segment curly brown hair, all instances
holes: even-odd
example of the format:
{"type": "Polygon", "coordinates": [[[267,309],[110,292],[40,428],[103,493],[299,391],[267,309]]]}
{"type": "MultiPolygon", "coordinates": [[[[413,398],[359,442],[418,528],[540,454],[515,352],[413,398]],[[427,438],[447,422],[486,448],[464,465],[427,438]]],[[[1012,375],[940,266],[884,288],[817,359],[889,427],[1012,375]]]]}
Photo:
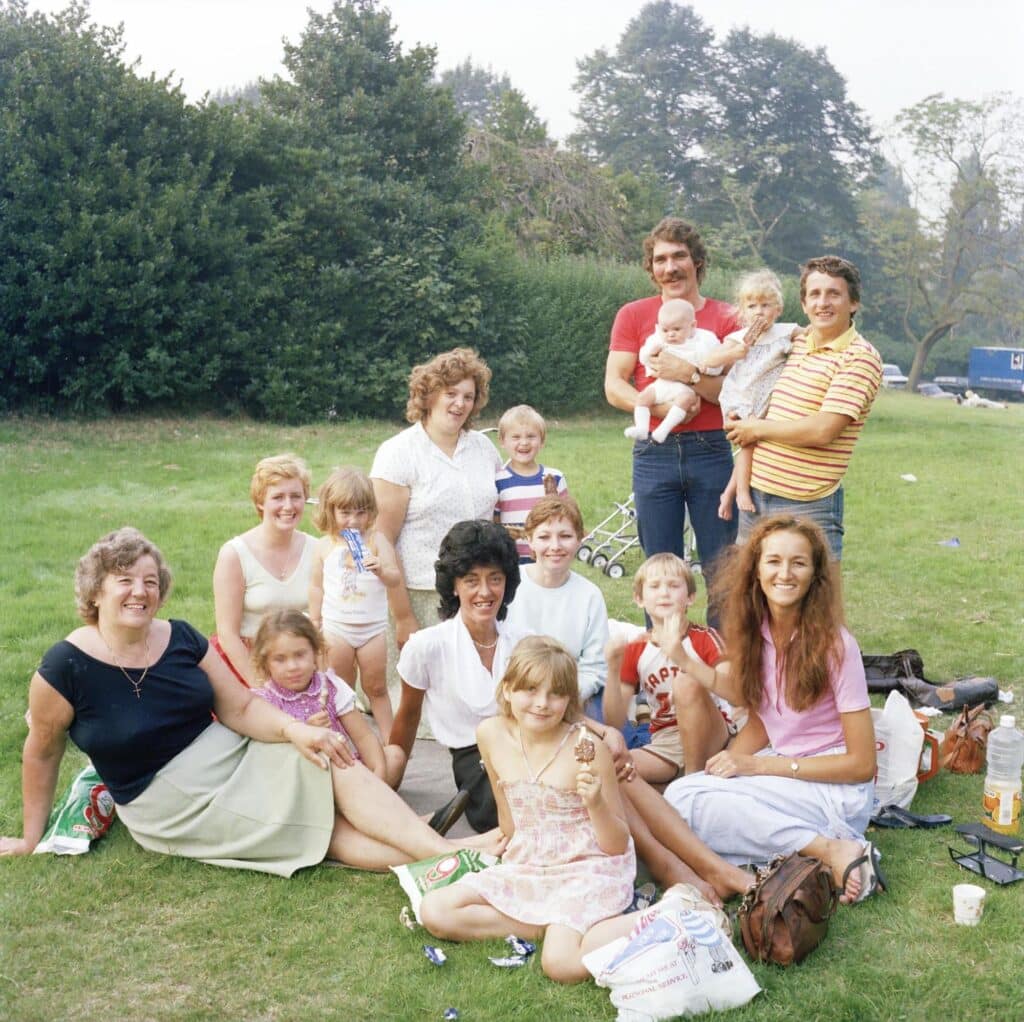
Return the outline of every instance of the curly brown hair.
{"type": "Polygon", "coordinates": [[[764,541],[775,532],[794,532],[806,538],[811,548],[813,576],[799,609],[799,625],[787,649],[778,651],[786,703],[795,711],[807,710],[827,691],[831,674],[838,668],[842,656],[841,601],[833,573],[831,557],[824,534],[817,524],[805,517],[778,515],[762,519],[755,525],[745,545],[732,548],[715,573],[711,601],[721,607],[722,632],[733,674],[740,680],[745,704],[755,709],[760,705],[763,689],[763,646],[762,625],[770,613],[758,576],[764,541]]]}
{"type": "Polygon", "coordinates": [[[157,565],[160,601],[164,602],[172,587],[172,574],[159,549],[136,528],[125,526],[106,535],[96,542],[79,561],[75,571],[74,586],[78,614],[87,624],[96,624],[98,620],[98,610],[95,599],[106,577],[111,573],[130,568],[142,557],[149,555],[157,565]]]}
{"type": "Polygon", "coordinates": [[[438,355],[428,362],[414,367],[409,377],[409,396],[406,409],[406,419],[411,423],[426,422],[433,399],[443,389],[471,378],[475,386],[475,397],[473,409],[463,428],[468,429],[476,417],[488,402],[491,371],[475,350],[468,348],[458,348],[438,355]]]}
{"type": "Polygon", "coordinates": [[[642,265],[645,272],[652,276],[654,246],[657,241],[666,241],[684,244],[688,249],[694,264],[698,285],[703,282],[708,264],[707,250],[698,231],[692,224],[678,217],[664,217],[643,241],[643,258],[642,265]]]}

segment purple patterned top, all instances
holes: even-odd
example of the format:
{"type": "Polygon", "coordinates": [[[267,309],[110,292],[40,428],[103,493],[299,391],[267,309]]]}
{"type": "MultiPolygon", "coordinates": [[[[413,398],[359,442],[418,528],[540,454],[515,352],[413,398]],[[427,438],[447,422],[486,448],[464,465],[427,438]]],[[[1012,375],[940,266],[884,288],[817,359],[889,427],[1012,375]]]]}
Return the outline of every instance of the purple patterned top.
{"type": "Polygon", "coordinates": [[[262,687],[254,689],[254,693],[294,718],[302,722],[326,708],[330,722],[330,729],[344,736],[356,760],[360,758],[355,746],[340,720],[343,715],[355,709],[355,694],[349,685],[332,671],[314,673],[307,688],[300,692],[291,691],[280,686],[269,678],[262,687]],[[321,701],[321,691],[326,684],[328,693],[325,707],[321,701]]]}

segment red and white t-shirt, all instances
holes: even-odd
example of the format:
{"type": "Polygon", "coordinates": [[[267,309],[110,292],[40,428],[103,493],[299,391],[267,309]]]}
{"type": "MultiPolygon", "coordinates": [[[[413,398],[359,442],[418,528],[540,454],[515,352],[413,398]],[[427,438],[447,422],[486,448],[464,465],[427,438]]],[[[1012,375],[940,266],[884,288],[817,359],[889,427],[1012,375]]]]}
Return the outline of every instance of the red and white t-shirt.
{"type": "MultiPolygon", "coordinates": [[[[678,666],[669,660],[659,647],[649,641],[649,635],[627,644],[620,671],[620,681],[639,691],[642,687],[651,711],[651,733],[678,725],[672,690],[673,678],[681,672],[678,666]]],[[[714,629],[691,624],[683,640],[683,646],[688,655],[713,667],[721,658],[723,650],[722,640],[714,629]]],[[[735,734],[746,720],[746,710],[735,707],[712,693],[711,698],[722,714],[731,735],[735,734]]]]}

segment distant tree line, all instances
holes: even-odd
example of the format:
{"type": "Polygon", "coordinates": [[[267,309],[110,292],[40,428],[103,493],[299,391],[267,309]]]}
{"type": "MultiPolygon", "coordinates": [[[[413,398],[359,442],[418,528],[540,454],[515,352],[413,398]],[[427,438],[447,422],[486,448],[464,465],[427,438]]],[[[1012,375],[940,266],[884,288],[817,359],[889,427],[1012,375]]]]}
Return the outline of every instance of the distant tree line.
{"type": "Polygon", "coordinates": [[[708,286],[727,298],[731,273],[764,262],[791,276],[800,259],[826,249],[843,251],[864,265],[868,288],[865,327],[924,359],[949,336],[1020,331],[1020,166],[1005,156],[1021,133],[1008,97],[973,105],[934,97],[905,112],[899,126],[907,164],[884,158],[862,115],[845,100],[845,84],[823,54],[779,38],[735,31],[719,46],[691,8],[667,2],[651,3],[631,22],[614,52],[600,51],[579,61],[580,131],[568,147],[556,144],[528,100],[506,78],[465,63],[438,76],[432,48],[401,49],[388,12],[372,0],[339,0],[323,15],[312,12],[299,42],[284,47],[288,79],[265,80],[193,105],[170,80],[140,76],[125,61],[120,31],[94,25],[84,2],[51,17],[29,12],[25,0],[0,0],[0,410],[218,409],[298,422],[328,416],[399,414],[408,367],[455,343],[476,345],[495,370],[495,403],[530,398],[567,412],[601,404],[600,375],[613,310],[648,286],[636,265],[641,237],[655,220],[670,210],[695,219],[710,238],[719,267],[708,286]]]}

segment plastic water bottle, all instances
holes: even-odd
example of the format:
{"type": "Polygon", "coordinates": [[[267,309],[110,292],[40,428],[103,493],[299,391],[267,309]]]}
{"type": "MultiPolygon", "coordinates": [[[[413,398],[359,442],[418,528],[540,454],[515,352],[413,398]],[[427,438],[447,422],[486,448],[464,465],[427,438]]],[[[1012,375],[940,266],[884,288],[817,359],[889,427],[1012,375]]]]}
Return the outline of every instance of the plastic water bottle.
{"type": "Polygon", "coordinates": [[[1022,766],[1024,762],[1024,736],[1015,727],[1015,718],[1011,715],[1001,715],[998,727],[989,734],[987,750],[987,772],[984,785],[983,806],[983,822],[992,829],[1002,834],[1015,834],[1018,830],[1020,822],[1022,779],[1022,766]]]}

